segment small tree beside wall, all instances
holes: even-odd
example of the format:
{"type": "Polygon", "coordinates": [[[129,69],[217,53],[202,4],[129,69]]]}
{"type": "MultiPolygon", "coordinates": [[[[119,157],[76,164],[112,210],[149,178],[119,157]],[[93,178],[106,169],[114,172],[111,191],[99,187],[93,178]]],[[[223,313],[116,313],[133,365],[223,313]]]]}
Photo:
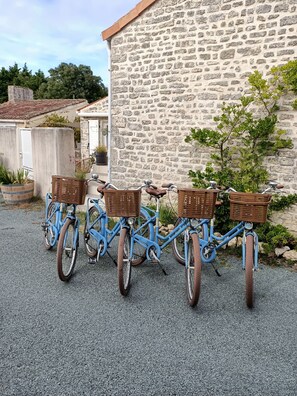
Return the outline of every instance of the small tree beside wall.
{"type": "MultiPolygon", "coordinates": [[[[249,94],[241,97],[237,104],[223,104],[221,115],[214,118],[215,128],[192,128],[185,141],[189,143],[194,143],[211,149],[210,159],[204,170],[190,170],[189,175],[195,187],[207,187],[210,180],[215,180],[219,185],[232,187],[241,192],[258,192],[269,180],[270,176],[265,164],[265,159],[277,156],[281,149],[293,149],[292,140],[286,136],[286,131],[279,127],[278,112],[280,98],[289,91],[297,92],[297,61],[291,61],[286,65],[271,69],[269,79],[265,79],[261,73],[256,70],[249,78],[249,94]]],[[[224,204],[217,211],[217,220],[219,231],[224,232],[229,228],[229,219],[228,200],[226,196],[224,204]]],[[[288,206],[297,202],[297,194],[292,194],[290,200],[276,199],[278,207],[288,206]]],[[[293,107],[297,105],[295,100],[293,107]]]]}

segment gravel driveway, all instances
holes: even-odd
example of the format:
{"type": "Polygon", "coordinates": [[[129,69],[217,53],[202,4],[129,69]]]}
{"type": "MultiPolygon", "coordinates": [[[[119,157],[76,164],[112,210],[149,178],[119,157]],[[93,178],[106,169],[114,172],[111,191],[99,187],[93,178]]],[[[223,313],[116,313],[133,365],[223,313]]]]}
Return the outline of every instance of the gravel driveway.
{"type": "Polygon", "coordinates": [[[2,396],[143,395],[237,395],[297,396],[297,364],[297,273],[284,269],[263,266],[255,275],[255,309],[249,310],[245,307],[244,292],[244,275],[237,258],[229,258],[220,269],[222,276],[218,278],[210,266],[203,267],[201,299],[194,310],[187,305],[183,267],[176,263],[169,252],[164,254],[162,263],[168,274],[164,275],[158,266],[146,263],[137,268],[133,268],[131,292],[126,299],[121,296],[117,287],[116,267],[107,256],[97,265],[89,265],[81,243],[75,274],[67,285],[57,278],[55,252],[44,250],[40,224],[43,218],[43,212],[9,208],[0,205],[1,278],[0,283],[1,312],[0,387],[2,396]]]}

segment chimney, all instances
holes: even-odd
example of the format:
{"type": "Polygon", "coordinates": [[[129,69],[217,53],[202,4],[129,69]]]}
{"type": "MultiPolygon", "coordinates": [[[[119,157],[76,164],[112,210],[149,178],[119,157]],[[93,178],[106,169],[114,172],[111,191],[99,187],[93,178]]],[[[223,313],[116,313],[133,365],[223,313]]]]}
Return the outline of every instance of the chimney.
{"type": "Polygon", "coordinates": [[[8,100],[13,102],[18,101],[22,101],[33,100],[33,90],[32,90],[29,88],[20,87],[16,86],[8,86],[8,100]]]}

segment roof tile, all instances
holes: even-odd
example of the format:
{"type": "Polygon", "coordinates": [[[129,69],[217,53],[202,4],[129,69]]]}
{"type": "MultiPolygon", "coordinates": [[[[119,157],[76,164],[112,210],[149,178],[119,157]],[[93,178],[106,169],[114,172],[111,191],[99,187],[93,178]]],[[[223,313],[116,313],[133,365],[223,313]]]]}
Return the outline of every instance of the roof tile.
{"type": "Polygon", "coordinates": [[[35,117],[48,113],[60,110],[66,107],[74,105],[78,105],[81,103],[82,107],[85,105],[86,101],[85,99],[44,99],[40,100],[17,101],[13,102],[11,101],[0,104],[0,120],[28,120],[35,117]]]}

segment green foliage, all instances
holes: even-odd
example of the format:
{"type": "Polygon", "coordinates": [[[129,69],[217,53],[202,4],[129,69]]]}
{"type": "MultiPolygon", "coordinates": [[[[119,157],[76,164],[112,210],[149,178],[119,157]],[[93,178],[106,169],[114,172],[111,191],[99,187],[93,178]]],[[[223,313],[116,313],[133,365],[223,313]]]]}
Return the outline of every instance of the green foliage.
{"type": "Polygon", "coordinates": [[[28,172],[23,169],[19,169],[15,172],[8,169],[4,166],[5,165],[0,164],[0,184],[24,184],[30,182],[28,178],[28,172]]]}
{"type": "Polygon", "coordinates": [[[229,105],[223,104],[221,115],[213,119],[217,127],[210,129],[205,128],[201,129],[192,128],[185,141],[199,143],[197,144],[214,149],[210,155],[211,161],[207,165],[204,171],[198,170],[190,170],[189,174],[195,187],[206,187],[208,180],[215,180],[219,184],[232,187],[239,191],[248,192],[257,192],[262,184],[268,183],[269,175],[264,165],[264,159],[268,156],[276,155],[280,149],[293,147],[292,140],[284,137],[285,131],[278,128],[278,119],[275,113],[277,102],[283,92],[277,72],[270,80],[265,80],[260,72],[256,71],[249,76],[250,96],[241,96],[239,103],[229,105]],[[250,104],[258,105],[257,111],[249,111],[250,104]]]}
{"type": "MultiPolygon", "coordinates": [[[[290,83],[290,87],[294,92],[295,82],[297,91],[297,63],[295,61],[282,69],[276,68],[272,69],[270,78],[265,80],[261,72],[255,71],[249,78],[250,92],[249,96],[242,96],[237,104],[222,105],[221,114],[214,118],[215,128],[192,128],[189,135],[184,140],[189,143],[195,143],[199,146],[203,146],[211,149],[210,160],[204,170],[190,170],[189,175],[194,187],[203,188],[209,186],[209,181],[214,180],[220,185],[226,187],[231,186],[238,191],[245,192],[256,192],[260,190],[261,186],[267,183],[269,179],[269,174],[264,164],[265,157],[277,155],[281,149],[291,149],[293,145],[291,140],[285,137],[286,132],[278,127],[278,118],[276,112],[278,108],[278,100],[286,92],[286,88],[290,83]],[[285,83],[283,76],[286,71],[287,79],[285,83]]],[[[224,197],[222,206],[216,210],[217,230],[223,233],[227,231],[231,225],[229,218],[229,202],[224,197]]],[[[294,199],[287,199],[271,205],[271,207],[284,207],[294,201],[294,199]]]]}
{"type": "Polygon", "coordinates": [[[4,165],[0,164],[0,184],[12,184],[11,173],[4,165]]]}
{"type": "Polygon", "coordinates": [[[92,102],[102,97],[107,96],[107,89],[104,85],[101,78],[93,75],[93,72],[89,66],[81,65],[77,66],[71,63],[62,63],[57,67],[49,70],[50,75],[47,79],[46,83],[40,85],[37,92],[37,97],[41,99],[59,98],[63,99],[70,98],[84,98],[88,100],[88,102],[92,102]]]}
{"type": "Polygon", "coordinates": [[[98,145],[94,150],[95,153],[106,153],[107,151],[107,147],[104,145],[98,145]]]}
{"type": "Polygon", "coordinates": [[[45,117],[45,121],[43,122],[42,126],[47,127],[68,127],[68,126],[70,122],[68,118],[57,114],[56,112],[45,117]]]}
{"type": "MultiPolygon", "coordinates": [[[[290,90],[296,94],[297,94],[297,60],[292,60],[283,65],[278,68],[281,74],[282,79],[284,84],[288,90],[290,90]]],[[[274,68],[274,72],[277,71],[277,68],[274,68]]]]}
{"type": "MultiPolygon", "coordinates": [[[[177,214],[175,210],[171,207],[168,205],[162,205],[160,208],[160,220],[163,225],[174,224],[177,220],[177,214]]],[[[156,210],[156,205],[154,204],[148,204],[150,205],[146,205],[146,207],[154,211],[156,210]]]]}
{"type": "Polygon", "coordinates": [[[289,232],[288,232],[287,228],[281,225],[273,225],[268,222],[257,226],[256,231],[258,235],[260,241],[265,242],[264,248],[266,253],[270,253],[274,251],[275,248],[284,246],[288,246],[292,249],[297,248],[297,239],[289,232]]]}
{"type": "Polygon", "coordinates": [[[8,101],[8,85],[13,85],[31,88],[35,94],[38,88],[41,84],[46,82],[45,76],[43,72],[39,70],[34,74],[28,68],[26,64],[21,69],[15,62],[14,66],[10,66],[7,70],[3,66],[0,71],[0,103],[8,101]]]}
{"type": "Polygon", "coordinates": [[[291,195],[284,196],[280,196],[274,195],[271,202],[269,206],[269,210],[272,211],[281,211],[291,206],[292,205],[297,204],[297,194],[289,194],[291,195]]]}
{"type": "Polygon", "coordinates": [[[107,90],[102,81],[101,77],[94,76],[90,66],[81,65],[77,66],[71,63],[62,63],[57,67],[49,70],[50,77],[45,77],[45,74],[40,70],[33,74],[28,68],[26,64],[21,69],[16,63],[7,69],[2,67],[0,71],[0,103],[6,102],[8,98],[7,90],[9,85],[13,85],[27,87],[33,90],[35,99],[57,99],[62,98],[66,99],[79,98],[84,98],[91,102],[107,96],[107,90]]]}
{"type": "Polygon", "coordinates": [[[45,117],[45,121],[43,122],[41,126],[44,127],[58,127],[65,128],[65,127],[73,129],[74,133],[74,139],[76,143],[79,143],[81,137],[80,132],[80,128],[75,126],[71,123],[70,122],[67,117],[62,116],[55,113],[54,113],[45,117]]]}

